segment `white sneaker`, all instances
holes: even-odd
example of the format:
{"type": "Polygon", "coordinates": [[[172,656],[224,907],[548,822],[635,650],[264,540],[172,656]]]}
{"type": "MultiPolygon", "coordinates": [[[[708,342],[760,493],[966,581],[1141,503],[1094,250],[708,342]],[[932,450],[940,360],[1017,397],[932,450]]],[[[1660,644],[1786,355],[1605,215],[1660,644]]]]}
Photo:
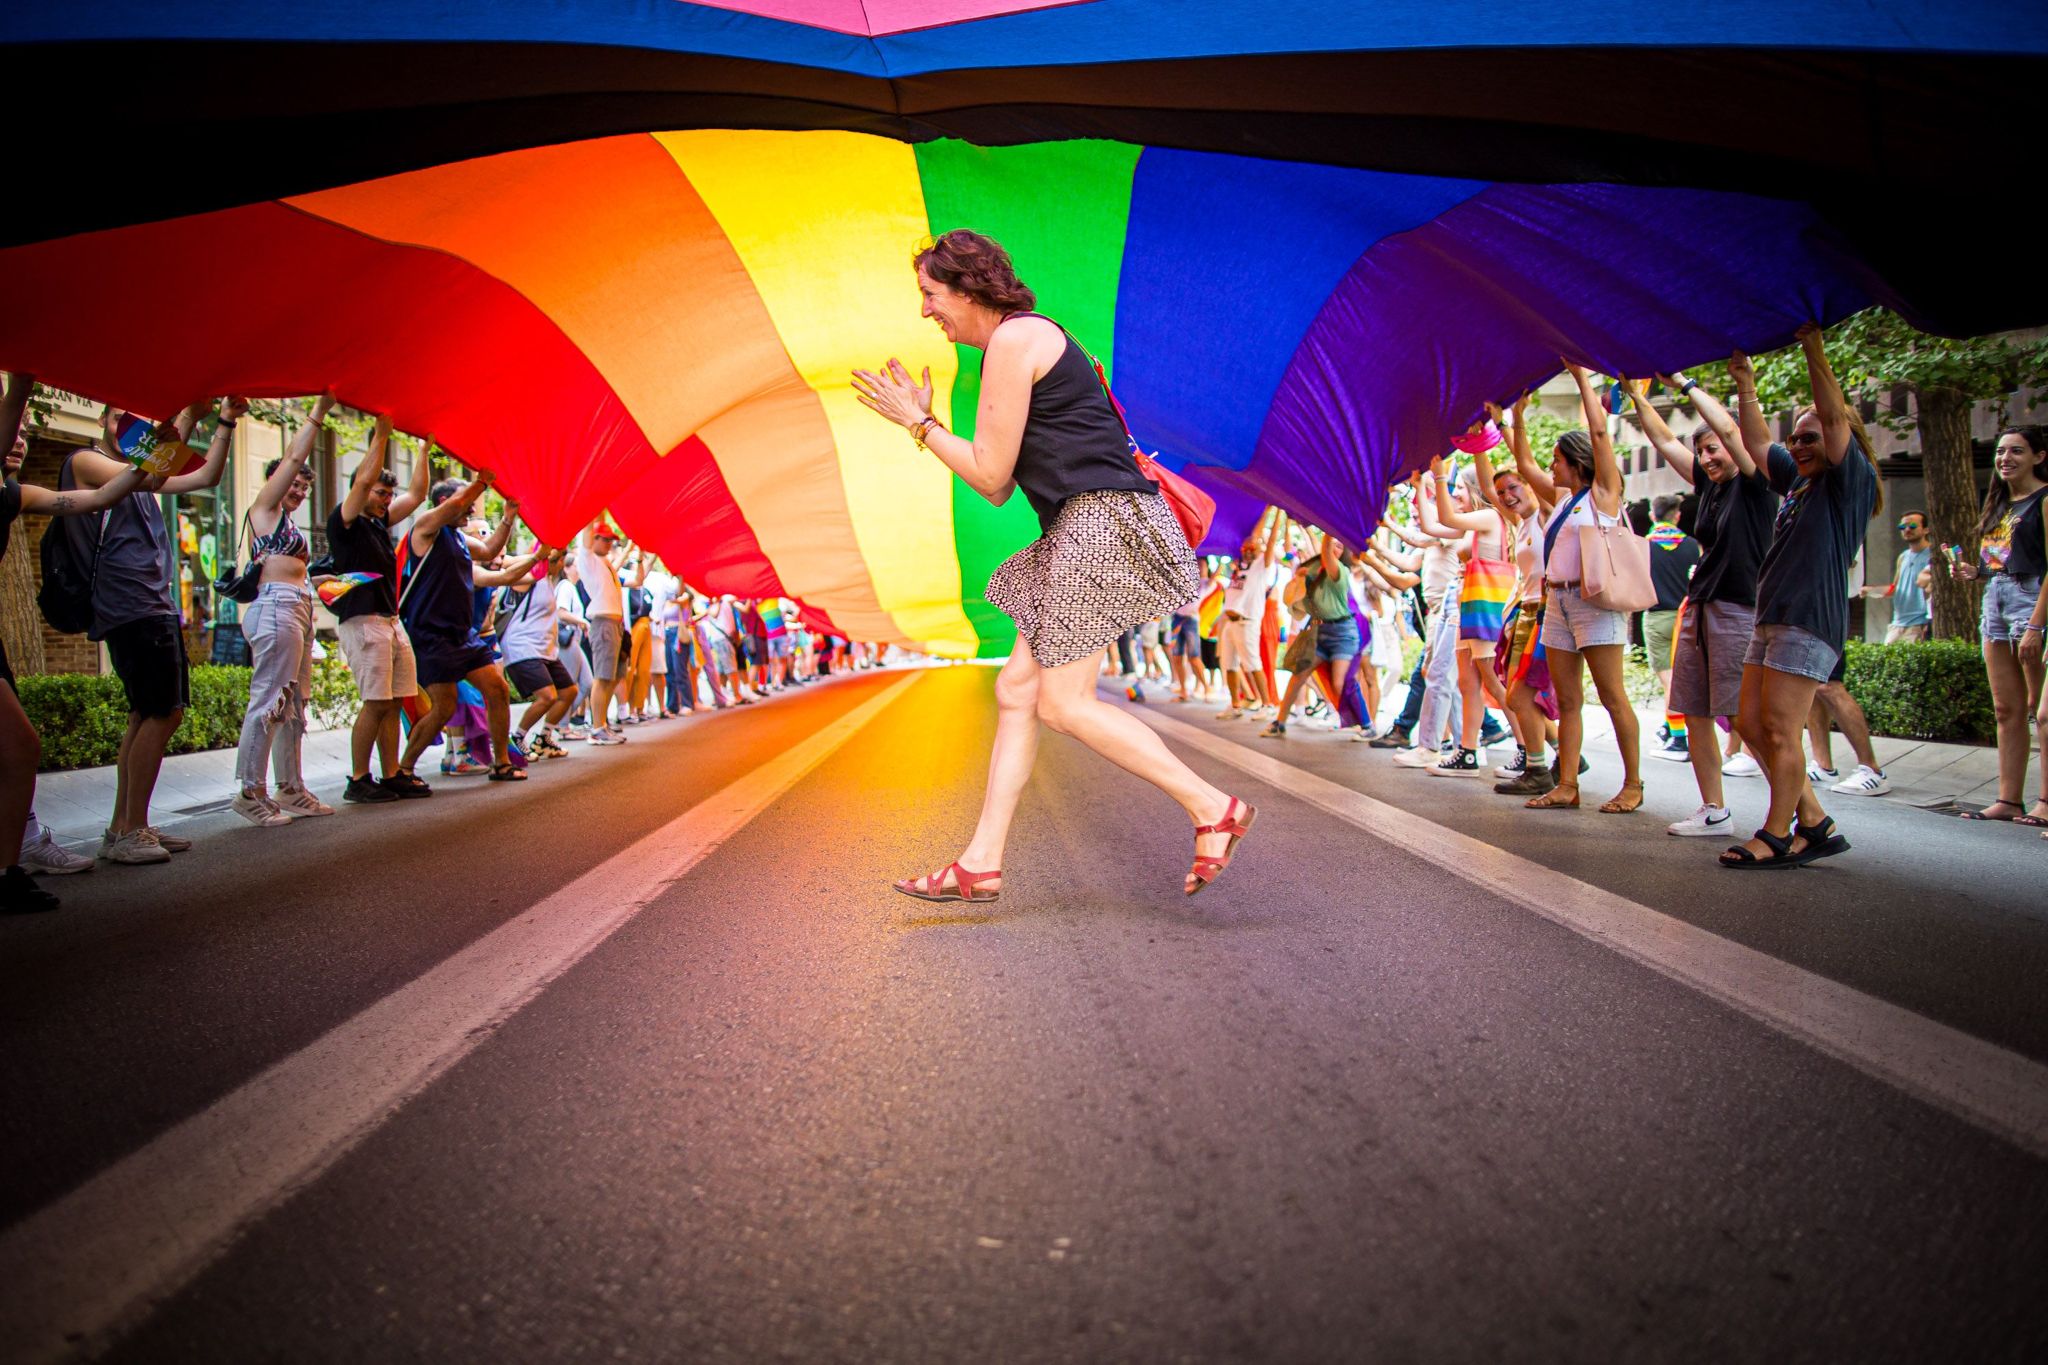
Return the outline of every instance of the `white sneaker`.
{"type": "Polygon", "coordinates": [[[1397,752],[1392,760],[1396,766],[1426,770],[1435,768],[1441,760],[1441,756],[1436,750],[1420,746],[1412,746],[1397,752]]]}
{"type": "Polygon", "coordinates": [[[1831,784],[1841,779],[1839,770],[1824,767],[1816,760],[1809,759],[1806,770],[1810,781],[1816,785],[1831,784]]]}
{"type": "Polygon", "coordinates": [[[1523,776],[1527,769],[1528,757],[1526,750],[1518,747],[1514,758],[1507,763],[1494,768],[1494,778],[1503,781],[1512,781],[1523,776]]]}
{"type": "Polygon", "coordinates": [[[168,862],[171,855],[147,829],[136,829],[115,836],[111,831],[103,841],[100,856],[112,862],[135,865],[168,862]]]}
{"type": "Polygon", "coordinates": [[[1886,774],[1860,763],[1856,770],[1846,779],[1831,786],[1830,790],[1837,793],[1864,796],[1878,796],[1890,792],[1890,785],[1886,774]]]}
{"type": "Polygon", "coordinates": [[[258,827],[279,827],[290,823],[290,818],[264,794],[239,793],[231,803],[232,811],[258,827]]]}
{"type": "Polygon", "coordinates": [[[1239,718],[1245,713],[1237,707],[1216,713],[1214,718],[1218,720],[1234,720],[1239,718]]]}
{"type": "Polygon", "coordinates": [[[1725,837],[1733,826],[1731,812],[1725,808],[1702,804],[1688,819],[1667,825],[1667,834],[1677,836],[1704,837],[1725,837]]]}
{"type": "Polygon", "coordinates": [[[94,858],[72,852],[56,842],[47,829],[42,829],[35,841],[22,845],[19,864],[32,875],[68,875],[92,870],[95,864],[94,858]]]}
{"type": "Polygon", "coordinates": [[[624,737],[607,729],[592,730],[586,742],[595,746],[607,746],[620,744],[626,742],[624,737]]]}
{"type": "Polygon", "coordinates": [[[296,818],[330,816],[335,813],[334,808],[322,802],[305,788],[280,788],[272,803],[288,817],[296,818]]]}
{"type": "Polygon", "coordinates": [[[171,834],[158,827],[147,826],[148,833],[167,851],[173,853],[188,851],[192,848],[192,841],[182,836],[171,834]]]}
{"type": "Polygon", "coordinates": [[[1754,778],[1762,775],[1762,768],[1753,757],[1746,752],[1741,752],[1725,759],[1721,770],[1724,776],[1743,778],[1754,778]]]}

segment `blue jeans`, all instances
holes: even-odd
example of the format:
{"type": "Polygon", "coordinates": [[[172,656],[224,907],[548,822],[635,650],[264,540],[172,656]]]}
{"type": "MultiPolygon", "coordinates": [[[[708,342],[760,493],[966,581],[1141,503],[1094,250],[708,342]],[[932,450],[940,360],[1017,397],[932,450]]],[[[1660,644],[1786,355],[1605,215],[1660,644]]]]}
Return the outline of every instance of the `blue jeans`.
{"type": "Polygon", "coordinates": [[[666,667],[666,706],[669,711],[695,710],[695,698],[690,689],[688,671],[694,660],[694,650],[691,641],[680,633],[678,625],[664,627],[663,644],[666,667]]]}

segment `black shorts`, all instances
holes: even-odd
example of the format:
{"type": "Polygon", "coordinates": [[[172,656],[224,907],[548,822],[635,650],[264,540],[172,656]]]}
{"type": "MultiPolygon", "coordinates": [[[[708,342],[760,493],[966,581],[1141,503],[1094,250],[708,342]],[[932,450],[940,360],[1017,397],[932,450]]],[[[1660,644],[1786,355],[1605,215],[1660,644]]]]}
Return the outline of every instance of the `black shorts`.
{"type": "Polygon", "coordinates": [[[422,687],[463,681],[474,671],[495,667],[495,657],[490,649],[473,632],[460,639],[438,638],[425,633],[414,633],[411,638],[415,654],[417,680],[422,687]]]}
{"type": "Polygon", "coordinates": [[[157,615],[130,622],[108,631],[103,639],[116,675],[122,680],[130,713],[147,718],[166,718],[184,709],[190,702],[190,673],[183,635],[178,618],[168,615],[157,615]]]}
{"type": "Polygon", "coordinates": [[[1205,671],[1213,671],[1220,668],[1219,646],[1217,640],[1213,638],[1202,638],[1201,643],[1201,654],[1202,664],[1205,671]]]}
{"type": "Polygon", "coordinates": [[[529,658],[508,664],[505,669],[508,680],[522,699],[533,697],[542,689],[551,687],[562,693],[574,694],[576,687],[575,681],[565,666],[557,659],[529,658]]]}

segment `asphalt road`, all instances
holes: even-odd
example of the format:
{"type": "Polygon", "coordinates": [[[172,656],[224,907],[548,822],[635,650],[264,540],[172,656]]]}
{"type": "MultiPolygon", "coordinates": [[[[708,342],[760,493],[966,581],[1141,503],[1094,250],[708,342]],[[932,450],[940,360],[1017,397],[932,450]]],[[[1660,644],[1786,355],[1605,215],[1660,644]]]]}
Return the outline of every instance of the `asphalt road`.
{"type": "MultiPolygon", "coordinates": [[[[1847,1059],[1868,1037],[1828,1047],[1537,912],[1526,897],[1334,816],[1285,771],[1258,776],[1178,738],[1194,766],[1263,810],[1240,863],[1194,902],[1178,894],[1190,847],[1184,818],[1158,795],[1065,739],[1046,737],[996,906],[934,908],[892,894],[888,880],[949,861],[973,821],[993,721],[987,668],[849,679],[740,711],[638,730],[631,745],[547,764],[520,789],[451,784],[433,799],[264,832],[210,817],[174,864],[69,878],[61,914],[0,925],[0,1268],[15,1295],[55,1263],[78,1293],[0,1308],[0,1359],[82,1352],[129,1360],[1798,1360],[2039,1359],[2048,1349],[2048,1159],[1847,1059]],[[562,969],[473,1028],[434,998],[457,968],[534,969],[491,946],[542,922],[552,952],[589,926],[562,969]],[[346,1124],[318,1103],[266,1101],[263,1076],[361,1077],[432,1028],[463,1042],[346,1124]],[[833,734],[840,742],[754,812],[732,793],[833,734]],[[649,858],[696,836],[684,812],[719,814],[731,831],[672,879],[649,858]],[[242,1144],[179,1211],[192,1138],[242,1144]],[[227,1206],[250,1209],[169,1259],[159,1247],[227,1206]],[[258,1157],[316,1152],[293,1178],[258,1157]]],[[[1311,732],[1274,747],[1184,706],[1174,720],[1504,849],[1538,894],[1561,872],[1635,903],[1645,924],[1699,927],[1811,982],[1833,983],[2036,1064],[2048,1056],[2048,845],[1867,801],[1842,818],[1858,849],[1831,867],[1741,880],[1711,868],[1713,843],[1665,838],[1660,825],[1691,810],[1681,767],[1655,764],[1650,814],[1529,816],[1478,784],[1394,772],[1379,753],[1311,732]]],[[[1947,1066],[1939,1031],[1915,1066],[1947,1066]]]]}

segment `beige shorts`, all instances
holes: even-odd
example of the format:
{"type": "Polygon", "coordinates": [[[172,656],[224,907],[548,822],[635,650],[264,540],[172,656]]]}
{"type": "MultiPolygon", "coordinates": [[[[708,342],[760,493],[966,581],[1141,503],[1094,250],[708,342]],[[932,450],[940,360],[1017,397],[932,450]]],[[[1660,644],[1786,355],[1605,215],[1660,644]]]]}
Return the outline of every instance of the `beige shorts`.
{"type": "Polygon", "coordinates": [[[403,624],[395,616],[365,615],[339,621],[338,631],[344,657],[363,701],[379,701],[414,696],[419,690],[414,652],[403,624]]]}

